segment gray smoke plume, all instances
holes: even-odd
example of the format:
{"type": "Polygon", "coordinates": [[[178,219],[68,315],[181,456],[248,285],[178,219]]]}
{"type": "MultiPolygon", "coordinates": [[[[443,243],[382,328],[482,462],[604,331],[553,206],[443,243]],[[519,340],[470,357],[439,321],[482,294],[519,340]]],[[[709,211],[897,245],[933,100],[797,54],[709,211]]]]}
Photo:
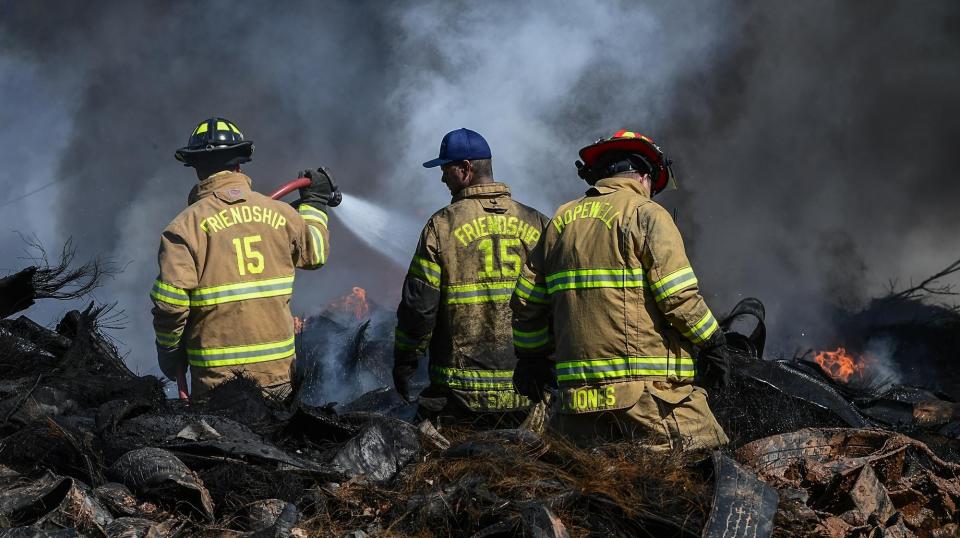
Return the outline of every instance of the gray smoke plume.
{"type": "MultiPolygon", "coordinates": [[[[346,192],[379,205],[402,221],[422,221],[449,200],[436,170],[424,170],[419,164],[435,156],[443,133],[464,126],[483,133],[493,147],[495,176],[511,185],[517,198],[547,213],[584,190],[572,164],[579,148],[622,127],[648,133],[674,158],[681,188],[658,199],[675,213],[707,300],[719,313],[749,294],[767,303],[773,351],[810,347],[827,331],[824,305],[853,305],[881,292],[889,277],[920,278],[957,257],[960,189],[950,166],[959,125],[960,6],[953,2],[482,2],[159,2],[0,3],[0,154],[3,158],[1,205],[42,187],[37,193],[2,207],[1,269],[14,269],[19,241],[8,229],[35,234],[53,250],[69,235],[89,254],[109,255],[129,266],[99,294],[120,302],[131,326],[116,336],[126,344],[133,369],[155,372],[147,290],[155,274],[158,233],[182,208],[195,177],[171,157],[200,119],[217,114],[234,120],[257,145],[254,161],[245,168],[261,192],[268,192],[303,168],[324,164],[334,171],[346,192]]],[[[299,274],[293,310],[308,314],[356,284],[381,304],[395,304],[405,268],[361,241],[333,210],[331,263],[320,272],[299,274]]],[[[382,241],[411,248],[417,237],[399,223],[382,241]]]]}

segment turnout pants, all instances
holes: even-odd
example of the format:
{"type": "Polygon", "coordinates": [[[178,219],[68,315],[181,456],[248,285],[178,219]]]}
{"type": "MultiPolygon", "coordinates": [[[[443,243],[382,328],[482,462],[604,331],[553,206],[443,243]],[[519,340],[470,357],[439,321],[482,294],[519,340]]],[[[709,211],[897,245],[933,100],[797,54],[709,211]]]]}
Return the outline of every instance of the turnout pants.
{"type": "Polygon", "coordinates": [[[561,413],[556,415],[554,426],[557,431],[579,445],[588,445],[603,441],[638,440],[656,451],[681,450],[711,450],[725,444],[729,441],[708,405],[705,390],[690,384],[677,384],[661,381],[642,381],[643,390],[638,399],[633,405],[619,409],[579,413],[561,413]]]}
{"type": "Polygon", "coordinates": [[[246,377],[253,379],[267,392],[275,392],[283,389],[289,385],[291,377],[291,368],[295,357],[292,356],[284,359],[242,365],[218,367],[201,367],[191,366],[191,397],[201,398],[214,387],[234,377],[234,372],[241,372],[246,377]]]}

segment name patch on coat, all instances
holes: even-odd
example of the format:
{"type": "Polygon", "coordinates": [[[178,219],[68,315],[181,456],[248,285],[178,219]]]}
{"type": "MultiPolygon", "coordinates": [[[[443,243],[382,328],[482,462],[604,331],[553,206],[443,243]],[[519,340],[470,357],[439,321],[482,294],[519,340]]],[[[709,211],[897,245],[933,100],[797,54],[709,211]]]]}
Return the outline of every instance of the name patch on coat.
{"type": "Polygon", "coordinates": [[[254,205],[240,205],[225,209],[203,218],[200,223],[200,228],[205,232],[210,235],[240,223],[261,223],[266,224],[277,230],[286,224],[285,218],[277,211],[254,205]]]}

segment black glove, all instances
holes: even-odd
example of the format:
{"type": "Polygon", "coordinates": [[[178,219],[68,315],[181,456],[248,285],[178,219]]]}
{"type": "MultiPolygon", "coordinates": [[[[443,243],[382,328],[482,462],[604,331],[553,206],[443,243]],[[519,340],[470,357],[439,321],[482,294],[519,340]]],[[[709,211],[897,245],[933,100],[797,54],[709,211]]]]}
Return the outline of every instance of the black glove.
{"type": "Polygon", "coordinates": [[[418,360],[415,358],[412,359],[399,357],[395,357],[395,362],[392,373],[394,384],[397,391],[406,401],[410,402],[409,386],[410,380],[417,371],[418,367],[418,360]]]}
{"type": "Polygon", "coordinates": [[[182,346],[173,349],[157,345],[158,364],[161,371],[165,376],[171,380],[176,381],[179,368],[187,366],[187,358],[185,350],[182,346]]]}
{"type": "Polygon", "coordinates": [[[312,205],[319,205],[333,207],[340,204],[341,196],[338,187],[331,173],[323,167],[320,168],[312,170],[306,170],[299,172],[298,178],[307,178],[311,180],[310,186],[299,189],[300,199],[301,203],[306,203],[312,205]]]}
{"type": "Polygon", "coordinates": [[[725,336],[722,330],[718,330],[702,347],[698,355],[698,365],[700,384],[707,387],[723,388],[729,385],[731,381],[731,361],[728,353],[725,336]]]}
{"type": "Polygon", "coordinates": [[[516,392],[528,398],[535,403],[543,402],[545,388],[556,386],[556,377],[550,360],[545,357],[528,357],[526,358],[519,358],[513,374],[513,385],[516,392]]]}

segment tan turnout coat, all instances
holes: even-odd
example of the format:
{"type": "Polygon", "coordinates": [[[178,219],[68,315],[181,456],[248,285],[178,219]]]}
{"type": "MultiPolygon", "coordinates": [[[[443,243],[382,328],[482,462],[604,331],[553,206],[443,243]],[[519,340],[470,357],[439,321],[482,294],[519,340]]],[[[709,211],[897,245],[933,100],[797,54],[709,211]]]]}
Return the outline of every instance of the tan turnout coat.
{"type": "Polygon", "coordinates": [[[507,411],[528,406],[530,402],[513,391],[512,376],[516,360],[512,349],[509,301],[524,262],[539,239],[547,220],[543,214],[512,199],[508,186],[501,182],[466,187],[453,197],[451,204],[435,213],[424,227],[404,284],[396,329],[395,354],[398,359],[417,357],[429,346],[429,371],[431,385],[425,394],[452,398],[468,411],[507,411]]]}
{"type": "MultiPolygon", "coordinates": [[[[718,328],[717,321],[699,293],[698,282],[688,260],[680,234],[669,213],[651,199],[640,182],[629,178],[617,177],[599,180],[583,197],[561,206],[525,265],[512,299],[514,343],[518,357],[554,356],[562,413],[570,415],[632,409],[636,414],[638,406],[657,409],[657,404],[645,401],[653,396],[669,409],[695,399],[695,407],[705,407],[712,428],[715,421],[706,406],[703,390],[692,386],[696,368],[692,352],[693,345],[704,343],[718,328]]],[[[664,417],[657,417],[653,422],[663,422],[664,417]]]]}
{"type": "Polygon", "coordinates": [[[251,190],[251,179],[239,172],[219,172],[200,182],[190,194],[188,206],[163,230],[159,252],[159,274],[151,291],[158,355],[161,368],[167,376],[174,378],[178,365],[189,364],[194,395],[199,395],[227,378],[233,370],[241,370],[265,387],[288,383],[294,353],[294,329],[289,303],[292,292],[295,268],[316,269],[324,264],[330,251],[326,212],[302,203],[297,209],[251,190]]]}

